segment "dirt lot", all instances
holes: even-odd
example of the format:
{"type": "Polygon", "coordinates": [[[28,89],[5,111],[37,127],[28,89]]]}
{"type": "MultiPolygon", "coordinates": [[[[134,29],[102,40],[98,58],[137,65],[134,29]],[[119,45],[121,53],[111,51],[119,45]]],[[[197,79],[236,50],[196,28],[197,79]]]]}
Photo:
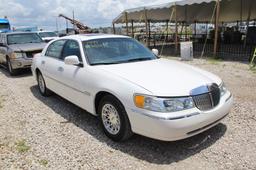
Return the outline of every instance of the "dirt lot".
{"type": "Polygon", "coordinates": [[[97,119],[84,111],[56,95],[49,98],[41,97],[37,89],[35,80],[28,71],[16,77],[9,77],[4,69],[0,68],[0,169],[117,169],[256,169],[256,73],[250,70],[246,64],[234,62],[222,62],[211,60],[195,60],[189,63],[210,71],[220,76],[234,95],[235,104],[232,110],[228,117],[221,123],[215,127],[203,133],[188,139],[175,142],[163,142],[150,139],[137,135],[128,141],[123,143],[116,143],[111,141],[102,133],[97,119]]]}

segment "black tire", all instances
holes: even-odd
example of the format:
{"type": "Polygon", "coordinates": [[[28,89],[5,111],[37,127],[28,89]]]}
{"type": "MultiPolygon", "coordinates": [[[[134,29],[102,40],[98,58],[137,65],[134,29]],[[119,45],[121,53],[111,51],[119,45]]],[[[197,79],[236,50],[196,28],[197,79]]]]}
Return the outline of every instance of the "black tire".
{"type": "Polygon", "coordinates": [[[130,122],[124,107],[120,101],[115,97],[111,95],[106,95],[101,99],[97,109],[99,117],[103,130],[106,135],[107,136],[114,141],[124,141],[131,137],[133,134],[131,130],[130,122]],[[111,105],[115,108],[120,119],[120,128],[117,134],[112,134],[108,131],[103,122],[102,111],[104,106],[106,106],[107,105],[111,105]]]}
{"type": "Polygon", "coordinates": [[[41,95],[46,97],[52,95],[52,93],[47,87],[44,79],[43,76],[40,71],[37,73],[37,80],[39,92],[41,93],[41,95]]]}
{"type": "Polygon", "coordinates": [[[8,71],[11,76],[15,76],[17,74],[17,70],[13,69],[9,58],[8,56],[6,59],[6,64],[8,71]]]}

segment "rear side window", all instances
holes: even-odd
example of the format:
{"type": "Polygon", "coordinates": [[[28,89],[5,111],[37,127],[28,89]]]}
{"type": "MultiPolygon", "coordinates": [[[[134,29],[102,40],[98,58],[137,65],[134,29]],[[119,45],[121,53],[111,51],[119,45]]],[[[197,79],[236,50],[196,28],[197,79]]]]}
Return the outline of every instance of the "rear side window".
{"type": "Polygon", "coordinates": [[[82,61],[80,50],[78,42],[77,42],[73,40],[68,40],[66,44],[64,46],[61,58],[63,61],[65,57],[73,55],[77,56],[80,62],[82,61]]]}
{"type": "Polygon", "coordinates": [[[57,41],[56,41],[49,45],[48,47],[45,55],[51,57],[59,59],[60,58],[63,47],[66,41],[67,40],[59,40],[57,41]]]}

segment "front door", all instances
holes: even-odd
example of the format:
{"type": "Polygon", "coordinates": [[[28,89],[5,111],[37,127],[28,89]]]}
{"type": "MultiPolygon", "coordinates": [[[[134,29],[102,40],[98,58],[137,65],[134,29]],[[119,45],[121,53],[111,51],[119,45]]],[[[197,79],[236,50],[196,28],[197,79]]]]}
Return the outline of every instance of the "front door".
{"type": "Polygon", "coordinates": [[[75,104],[85,109],[86,111],[89,107],[89,103],[90,93],[88,90],[88,85],[86,68],[84,66],[83,60],[82,60],[80,47],[78,42],[74,40],[68,40],[65,44],[62,52],[60,60],[62,60],[62,62],[59,67],[58,73],[58,77],[61,82],[63,82],[63,90],[66,89],[66,90],[63,95],[66,98],[70,100],[75,104]],[[64,63],[65,57],[69,56],[73,56],[73,55],[78,57],[79,61],[80,61],[80,65],[68,65],[64,63]]]}

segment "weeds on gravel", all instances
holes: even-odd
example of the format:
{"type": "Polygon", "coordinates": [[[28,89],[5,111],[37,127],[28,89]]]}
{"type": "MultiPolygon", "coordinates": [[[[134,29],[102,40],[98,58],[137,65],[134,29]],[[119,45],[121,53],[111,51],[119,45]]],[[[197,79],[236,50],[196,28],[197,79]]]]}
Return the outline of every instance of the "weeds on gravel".
{"type": "Polygon", "coordinates": [[[27,152],[30,148],[31,147],[27,145],[25,140],[21,140],[15,143],[17,151],[21,153],[27,152]]]}
{"type": "Polygon", "coordinates": [[[255,66],[251,66],[250,69],[255,75],[256,73],[256,64],[255,66]]]}
{"type": "Polygon", "coordinates": [[[5,102],[5,98],[4,100],[5,95],[0,95],[0,109],[3,108],[3,102],[5,102]]]}
{"type": "Polygon", "coordinates": [[[46,167],[48,165],[48,161],[44,159],[43,160],[39,160],[39,164],[46,167]]]}
{"type": "Polygon", "coordinates": [[[222,61],[222,59],[216,58],[208,58],[207,60],[209,64],[215,65],[219,65],[222,61]]]}

